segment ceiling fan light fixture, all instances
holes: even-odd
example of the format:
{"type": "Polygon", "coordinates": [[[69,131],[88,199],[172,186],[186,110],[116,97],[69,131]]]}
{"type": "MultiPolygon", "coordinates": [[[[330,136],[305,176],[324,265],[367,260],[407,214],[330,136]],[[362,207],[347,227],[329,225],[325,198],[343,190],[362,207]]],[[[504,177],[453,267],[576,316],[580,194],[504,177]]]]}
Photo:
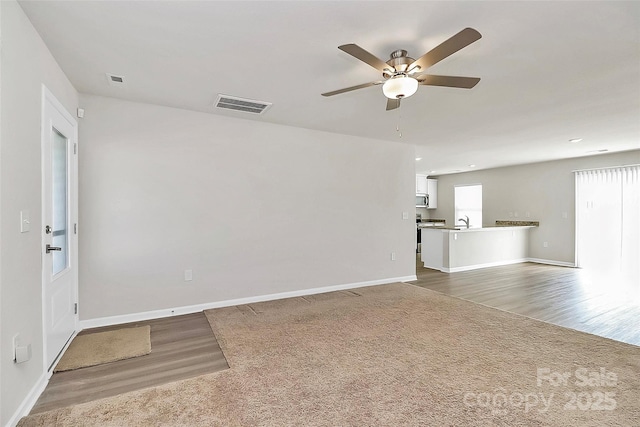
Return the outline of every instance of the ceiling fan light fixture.
{"type": "Polygon", "coordinates": [[[383,86],[383,92],[386,97],[390,99],[398,99],[410,97],[412,95],[418,90],[418,81],[412,77],[404,75],[398,75],[387,80],[383,86]]]}

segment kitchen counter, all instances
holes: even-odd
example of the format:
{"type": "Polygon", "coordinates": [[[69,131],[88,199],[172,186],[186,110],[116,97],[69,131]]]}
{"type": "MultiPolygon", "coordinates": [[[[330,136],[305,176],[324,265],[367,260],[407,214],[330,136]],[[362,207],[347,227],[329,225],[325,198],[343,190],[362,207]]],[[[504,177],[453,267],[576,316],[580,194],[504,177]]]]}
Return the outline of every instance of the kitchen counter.
{"type": "Polygon", "coordinates": [[[421,260],[425,267],[439,270],[448,273],[528,261],[528,243],[530,230],[536,227],[532,225],[515,225],[503,226],[499,225],[479,228],[439,227],[428,227],[422,228],[421,260]]]}
{"type": "Polygon", "coordinates": [[[441,228],[445,226],[446,221],[442,219],[426,219],[419,222],[417,222],[417,228],[430,228],[439,227],[441,228]]]}
{"type": "Polygon", "coordinates": [[[496,225],[494,226],[487,226],[480,228],[453,227],[439,226],[433,226],[429,228],[436,229],[447,231],[472,232],[494,231],[498,229],[512,229],[529,228],[533,228],[536,226],[523,226],[519,225],[507,226],[496,225]]]}

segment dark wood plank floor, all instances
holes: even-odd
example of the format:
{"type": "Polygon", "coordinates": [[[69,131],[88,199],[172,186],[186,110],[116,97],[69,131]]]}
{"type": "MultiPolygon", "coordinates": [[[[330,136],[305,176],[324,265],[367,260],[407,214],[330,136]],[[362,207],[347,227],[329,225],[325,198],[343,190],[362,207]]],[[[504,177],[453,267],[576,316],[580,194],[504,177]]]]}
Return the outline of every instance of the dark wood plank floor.
{"type": "Polygon", "coordinates": [[[640,346],[640,285],[609,274],[599,274],[575,268],[560,267],[531,263],[525,263],[454,273],[446,273],[422,267],[422,263],[417,259],[417,280],[409,283],[449,295],[581,331],[640,346]]]}
{"type": "Polygon", "coordinates": [[[111,330],[127,327],[151,325],[151,353],[144,356],[71,371],[54,373],[31,413],[37,413],[52,409],[90,401],[131,391],[227,369],[228,365],[206,318],[203,312],[94,329],[82,331],[81,334],[111,330]]]}

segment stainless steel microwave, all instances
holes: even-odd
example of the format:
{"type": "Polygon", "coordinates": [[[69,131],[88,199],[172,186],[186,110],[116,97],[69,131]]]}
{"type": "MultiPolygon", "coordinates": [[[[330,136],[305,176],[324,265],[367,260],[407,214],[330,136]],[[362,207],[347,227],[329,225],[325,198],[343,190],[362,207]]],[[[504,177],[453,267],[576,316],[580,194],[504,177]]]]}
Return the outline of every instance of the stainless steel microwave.
{"type": "Polygon", "coordinates": [[[416,197],[416,207],[428,207],[429,203],[429,195],[427,194],[417,194],[416,197]]]}

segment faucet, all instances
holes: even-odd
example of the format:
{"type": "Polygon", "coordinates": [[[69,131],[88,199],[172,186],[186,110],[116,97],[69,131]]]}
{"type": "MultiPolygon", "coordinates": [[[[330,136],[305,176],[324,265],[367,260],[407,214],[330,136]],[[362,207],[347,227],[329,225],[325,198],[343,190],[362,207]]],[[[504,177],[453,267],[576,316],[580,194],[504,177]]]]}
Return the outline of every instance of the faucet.
{"type": "Polygon", "coordinates": [[[461,218],[460,218],[457,220],[464,222],[466,224],[466,228],[469,229],[470,224],[469,223],[470,221],[468,216],[466,214],[465,217],[467,219],[461,218]]]}

